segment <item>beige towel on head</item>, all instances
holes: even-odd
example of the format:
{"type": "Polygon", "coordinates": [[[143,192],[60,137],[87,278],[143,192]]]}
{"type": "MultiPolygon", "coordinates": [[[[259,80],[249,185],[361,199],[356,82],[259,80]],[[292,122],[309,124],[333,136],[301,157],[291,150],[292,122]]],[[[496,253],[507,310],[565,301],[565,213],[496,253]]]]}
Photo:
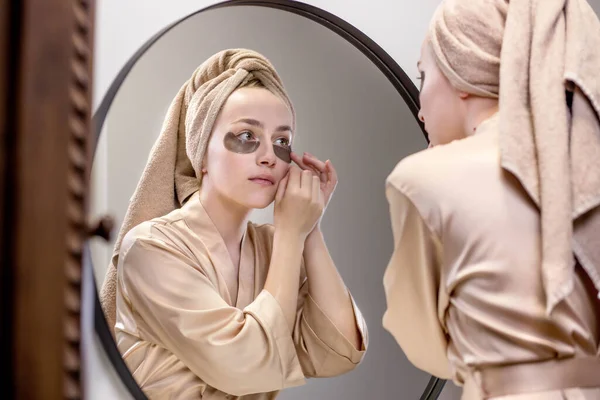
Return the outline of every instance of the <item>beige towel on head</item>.
{"type": "Polygon", "coordinates": [[[131,199],[114,247],[112,259],[107,271],[100,295],[100,301],[108,323],[111,328],[115,326],[116,306],[116,270],[121,242],[126,234],[134,227],[145,221],[165,215],[181,206],[189,196],[199,189],[202,176],[202,162],[214,123],[223,105],[234,90],[243,87],[260,85],[278,96],[286,103],[292,114],[295,126],[294,109],[281,80],[271,63],[261,54],[245,49],[228,49],[215,54],[196,69],[192,76],[181,88],[169,108],[159,136],[151,151],[146,167],[131,199]]]}
{"type": "Polygon", "coordinates": [[[446,0],[438,7],[427,35],[440,69],[457,89],[484,97],[499,98],[499,118],[501,161],[503,168],[516,176],[541,211],[542,271],[548,313],[573,290],[574,254],[600,291],[600,165],[600,73],[600,23],[586,0],[446,0]],[[566,102],[566,89],[574,93],[571,113],[566,102]]]}

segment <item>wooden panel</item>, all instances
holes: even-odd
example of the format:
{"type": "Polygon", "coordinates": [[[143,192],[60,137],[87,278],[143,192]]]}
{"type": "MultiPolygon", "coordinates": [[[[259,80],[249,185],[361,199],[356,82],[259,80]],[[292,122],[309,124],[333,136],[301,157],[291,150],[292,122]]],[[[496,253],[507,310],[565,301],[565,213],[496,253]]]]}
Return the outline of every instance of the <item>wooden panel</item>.
{"type": "Polygon", "coordinates": [[[14,139],[14,160],[10,172],[14,181],[10,186],[12,200],[8,209],[12,217],[10,273],[12,282],[12,330],[13,366],[12,399],[81,399],[80,317],[81,257],[83,243],[87,236],[86,211],[91,105],[91,65],[93,1],[29,0],[20,2],[19,18],[20,28],[10,40],[18,44],[18,68],[13,78],[16,83],[14,102],[16,111],[14,129],[7,134],[14,139]]]}
{"type": "Polygon", "coordinates": [[[0,385],[3,389],[3,394],[9,398],[13,398],[12,343],[12,283],[11,254],[12,244],[12,223],[10,219],[10,209],[12,202],[12,180],[13,174],[9,173],[14,169],[14,114],[11,99],[14,95],[14,73],[16,69],[15,51],[17,46],[14,45],[14,30],[18,29],[17,9],[15,4],[9,0],[0,0],[0,55],[0,215],[0,367],[2,371],[7,371],[0,376],[0,385]]]}
{"type": "MultiPolygon", "coordinates": [[[[8,81],[9,83],[10,55],[9,45],[10,31],[10,21],[11,5],[9,0],[0,0],[0,28],[0,188],[4,188],[5,182],[6,167],[7,159],[6,160],[7,137],[6,133],[7,127],[7,120],[6,120],[9,89],[8,81]]],[[[3,220],[4,200],[5,196],[0,196],[0,227],[3,220]]],[[[2,243],[3,236],[0,230],[0,243],[2,243]]],[[[2,193],[5,194],[4,190],[2,193]]]]}
{"type": "Polygon", "coordinates": [[[60,399],[63,391],[63,350],[59,344],[63,338],[64,303],[61,299],[66,285],[64,265],[67,248],[66,244],[67,226],[65,212],[68,193],[66,178],[68,167],[67,147],[69,105],[68,101],[69,69],[69,39],[72,22],[68,19],[70,3],[53,0],[23,1],[21,37],[20,41],[21,53],[19,69],[17,102],[17,159],[15,168],[17,174],[16,205],[13,211],[16,225],[15,230],[14,290],[15,398],[40,399],[45,395],[49,399],[60,399]]]}

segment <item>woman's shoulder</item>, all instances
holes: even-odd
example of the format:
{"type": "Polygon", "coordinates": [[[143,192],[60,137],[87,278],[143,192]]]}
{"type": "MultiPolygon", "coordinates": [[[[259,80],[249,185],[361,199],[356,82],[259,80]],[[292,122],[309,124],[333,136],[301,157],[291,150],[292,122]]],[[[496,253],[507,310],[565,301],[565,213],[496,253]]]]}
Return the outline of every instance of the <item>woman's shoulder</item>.
{"type": "Polygon", "coordinates": [[[498,167],[498,152],[497,137],[492,133],[484,133],[417,152],[406,157],[398,163],[386,179],[386,186],[394,188],[407,194],[412,192],[435,191],[436,189],[445,190],[452,187],[456,188],[468,181],[471,174],[478,173],[483,169],[489,170],[498,167]]]}
{"type": "Polygon", "coordinates": [[[261,240],[270,242],[273,238],[275,230],[274,224],[270,223],[257,223],[249,221],[247,225],[247,229],[253,237],[257,237],[261,240]]]}
{"type": "Polygon", "coordinates": [[[173,244],[173,239],[177,234],[177,224],[173,224],[181,219],[177,217],[178,213],[172,212],[167,215],[144,221],[136,225],[132,228],[123,236],[120,253],[126,252],[132,247],[136,245],[141,245],[145,244],[151,247],[153,243],[163,246],[169,246],[173,244]]]}
{"type": "Polygon", "coordinates": [[[398,162],[386,180],[386,186],[388,189],[393,188],[406,194],[416,191],[420,191],[434,184],[436,180],[440,178],[443,171],[446,171],[449,163],[449,153],[446,148],[436,147],[414,153],[404,158],[398,162]]]}

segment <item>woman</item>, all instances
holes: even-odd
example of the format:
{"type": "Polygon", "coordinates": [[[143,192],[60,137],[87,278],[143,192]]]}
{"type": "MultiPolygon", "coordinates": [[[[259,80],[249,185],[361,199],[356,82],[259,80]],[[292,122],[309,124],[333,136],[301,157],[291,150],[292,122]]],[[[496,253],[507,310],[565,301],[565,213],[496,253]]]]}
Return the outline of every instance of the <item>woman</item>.
{"type": "Polygon", "coordinates": [[[219,52],[202,64],[180,91],[170,107],[162,131],[130,205],[102,293],[103,306],[110,321],[116,307],[115,333],[118,346],[136,381],[151,399],[273,399],[281,389],[304,384],[304,377],[329,377],[350,371],[363,359],[367,344],[366,324],[328,253],[320,228],[320,219],[337,183],[336,171],[329,161],[323,162],[307,154],[301,157],[290,151],[296,122],[293,107],[275,70],[263,56],[250,50],[236,49],[219,52]],[[265,208],[275,200],[274,225],[248,222],[248,214],[254,209],[265,208]]]}
{"type": "Polygon", "coordinates": [[[444,379],[451,378],[463,388],[463,399],[600,399],[600,150],[600,80],[596,79],[600,62],[600,25],[589,5],[582,0],[444,0],[432,20],[418,66],[422,78],[420,116],[433,147],[402,160],[386,180],[386,193],[390,206],[395,249],[383,279],[388,307],[383,319],[384,327],[392,334],[415,366],[444,379]]]}

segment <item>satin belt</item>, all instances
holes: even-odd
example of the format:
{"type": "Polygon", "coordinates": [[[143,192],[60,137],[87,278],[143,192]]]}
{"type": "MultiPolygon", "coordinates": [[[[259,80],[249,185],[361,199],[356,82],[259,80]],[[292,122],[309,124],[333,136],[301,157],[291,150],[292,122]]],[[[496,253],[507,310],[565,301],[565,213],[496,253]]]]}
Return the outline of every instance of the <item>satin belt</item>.
{"type": "Polygon", "coordinates": [[[486,399],[496,397],[566,389],[571,388],[600,388],[600,357],[574,357],[572,358],[556,359],[540,362],[516,364],[505,366],[479,368],[471,371],[464,384],[463,399],[481,398],[486,399]]]}

